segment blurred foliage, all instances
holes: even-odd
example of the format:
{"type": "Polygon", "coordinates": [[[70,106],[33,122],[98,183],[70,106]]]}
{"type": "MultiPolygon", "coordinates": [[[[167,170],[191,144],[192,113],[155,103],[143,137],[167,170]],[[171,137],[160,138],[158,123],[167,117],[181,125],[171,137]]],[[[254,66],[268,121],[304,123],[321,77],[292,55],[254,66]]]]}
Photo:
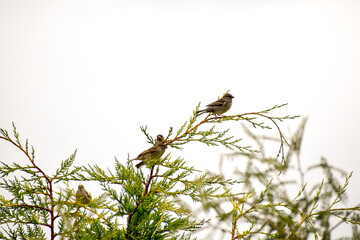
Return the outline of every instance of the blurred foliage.
{"type": "MultiPolygon", "coordinates": [[[[319,163],[314,164],[305,169],[300,159],[300,153],[306,121],[304,118],[298,129],[290,139],[283,165],[278,161],[277,157],[270,157],[266,155],[266,144],[273,141],[278,142],[278,139],[266,136],[258,136],[251,132],[249,128],[244,126],[244,132],[257,143],[260,152],[256,153],[235,152],[230,154],[226,154],[221,164],[225,165],[227,160],[236,166],[240,162],[244,164],[234,170],[235,177],[242,180],[241,189],[244,193],[230,196],[221,202],[217,202],[214,206],[217,212],[221,211],[221,221],[225,221],[227,226],[231,225],[231,239],[331,239],[331,234],[340,224],[347,223],[353,225],[353,237],[343,239],[359,239],[359,234],[357,228],[359,224],[359,205],[350,208],[344,207],[344,203],[347,199],[346,190],[352,175],[336,167],[329,164],[325,158],[320,159],[319,163]],[[229,212],[220,207],[230,202],[233,207],[229,212]]],[[[217,230],[223,232],[230,230],[222,227],[217,230]]],[[[235,187],[231,185],[229,189],[235,187]]]]}

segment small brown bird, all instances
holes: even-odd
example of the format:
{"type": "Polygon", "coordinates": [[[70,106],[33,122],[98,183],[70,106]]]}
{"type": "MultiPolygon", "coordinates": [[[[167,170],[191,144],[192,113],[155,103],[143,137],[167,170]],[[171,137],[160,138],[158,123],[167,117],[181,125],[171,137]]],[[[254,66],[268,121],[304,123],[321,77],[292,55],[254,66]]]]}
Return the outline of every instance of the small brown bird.
{"type": "Polygon", "coordinates": [[[230,93],[226,93],[223,97],[214,102],[211,103],[207,105],[206,104],[207,108],[206,108],[197,112],[197,116],[198,116],[204,113],[211,113],[216,115],[220,115],[226,112],[231,108],[232,104],[232,99],[234,98],[230,93]]]}
{"type": "Polygon", "coordinates": [[[167,147],[167,146],[164,142],[165,139],[164,138],[160,133],[157,137],[155,144],[150,148],[146,150],[139,154],[136,158],[132,159],[131,160],[131,161],[136,160],[140,160],[142,161],[135,166],[138,168],[139,168],[143,166],[149,159],[156,159],[161,157],[165,151],[167,147]]]}
{"type": "Polygon", "coordinates": [[[75,195],[76,197],[76,202],[78,202],[82,204],[88,204],[92,199],[91,195],[86,191],[83,185],[79,185],[75,195]]]}

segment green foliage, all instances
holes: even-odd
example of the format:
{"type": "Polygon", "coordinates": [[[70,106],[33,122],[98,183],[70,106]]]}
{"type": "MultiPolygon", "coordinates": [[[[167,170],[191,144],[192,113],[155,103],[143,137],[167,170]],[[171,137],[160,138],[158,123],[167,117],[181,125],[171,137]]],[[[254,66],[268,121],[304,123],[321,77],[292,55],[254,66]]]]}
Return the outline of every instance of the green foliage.
{"type": "MultiPolygon", "coordinates": [[[[0,129],[0,138],[12,144],[16,147],[25,155],[28,160],[27,164],[14,163],[11,165],[1,162],[0,169],[0,187],[10,193],[12,197],[8,198],[2,195],[0,197],[0,221],[3,231],[0,236],[5,239],[15,239],[19,238],[26,239],[46,239],[46,230],[50,231],[50,237],[53,239],[60,233],[55,230],[59,223],[60,211],[55,210],[55,206],[59,208],[64,207],[69,212],[74,209],[74,204],[68,202],[71,196],[70,194],[65,195],[55,191],[54,187],[60,181],[67,180],[66,174],[74,174],[82,169],[80,168],[73,168],[69,173],[69,169],[72,165],[75,159],[76,152],[69,158],[63,161],[54,176],[47,175],[35,162],[35,150],[31,145],[31,152],[29,151],[28,140],[25,141],[25,148],[21,143],[18,131],[13,123],[13,134],[15,139],[11,138],[6,130],[0,129]]],[[[63,229],[60,223],[59,228],[63,229]]]]}
{"type": "MultiPolygon", "coordinates": [[[[12,163],[0,162],[0,188],[10,196],[0,195],[0,239],[177,239],[195,239],[197,231],[209,229],[208,234],[215,238],[218,229],[223,239],[306,239],[312,236],[316,239],[329,239],[332,231],[342,222],[354,224],[354,238],[359,235],[357,228],[359,222],[358,207],[348,208],[337,207],[346,199],[346,188],[351,176],[328,164],[325,159],[303,172],[299,159],[304,123],[290,140],[286,139],[279,126],[282,121],[298,117],[288,116],[283,117],[271,116],[272,112],[286,105],[277,105],[262,111],[228,116],[219,116],[209,115],[204,118],[196,117],[199,104],[188,121],[181,125],[177,131],[170,127],[165,141],[168,146],[177,149],[183,149],[186,144],[196,141],[211,146],[222,146],[235,151],[227,158],[234,159],[240,157],[248,159],[246,167],[236,171],[232,178],[224,174],[203,172],[188,165],[184,159],[172,157],[169,151],[160,159],[149,159],[145,168],[141,169],[134,168],[131,161],[115,159],[113,167],[109,169],[102,169],[98,165],[74,166],[76,152],[60,163],[54,175],[47,174],[36,161],[34,148],[29,146],[28,139],[23,145],[14,123],[12,138],[5,129],[0,129],[0,139],[11,144],[24,154],[26,161],[12,163]],[[266,141],[273,141],[273,138],[255,136],[248,128],[244,128],[249,139],[253,139],[257,145],[256,149],[241,145],[243,139],[233,136],[232,129],[219,130],[220,125],[227,122],[247,123],[252,127],[266,130],[275,127],[278,133],[276,140],[279,149],[275,157],[265,157],[266,141]],[[69,182],[84,181],[97,183],[101,189],[87,206],[75,201],[75,190],[69,187],[69,182]],[[319,183],[305,182],[307,172],[323,170],[324,178],[319,183]],[[299,178],[299,190],[294,196],[287,191],[290,184],[298,183],[299,178]],[[298,178],[292,179],[285,178],[292,170],[298,174],[298,178]],[[330,218],[336,218],[340,221],[335,225],[330,224],[330,218]],[[200,217],[203,213],[211,213],[211,218],[200,217]],[[341,182],[337,177],[338,173],[346,178],[341,182]],[[262,119],[268,120],[267,125],[262,119]]],[[[140,128],[150,144],[156,143],[145,126],[140,128]]]]}

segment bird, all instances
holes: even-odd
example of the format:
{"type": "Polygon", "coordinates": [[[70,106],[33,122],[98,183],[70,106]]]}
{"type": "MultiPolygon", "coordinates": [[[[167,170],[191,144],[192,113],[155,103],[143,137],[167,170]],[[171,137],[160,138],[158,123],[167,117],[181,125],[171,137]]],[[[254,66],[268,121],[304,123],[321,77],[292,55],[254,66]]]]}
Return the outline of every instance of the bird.
{"type": "Polygon", "coordinates": [[[141,162],[136,165],[137,168],[141,168],[149,159],[156,159],[161,157],[165,151],[167,147],[167,146],[164,141],[166,140],[164,138],[160,133],[157,137],[155,144],[150,148],[146,150],[141,153],[135,158],[130,160],[130,161],[137,160],[141,160],[141,162]]]}
{"type": "Polygon", "coordinates": [[[82,204],[88,204],[92,199],[91,195],[86,191],[83,185],[79,185],[75,195],[76,197],[76,202],[78,202],[82,204]]]}
{"type": "Polygon", "coordinates": [[[226,112],[231,108],[232,104],[232,99],[235,97],[230,94],[231,93],[226,93],[223,97],[205,106],[207,106],[205,109],[197,111],[197,117],[202,114],[205,113],[209,113],[217,115],[220,115],[226,112]]]}

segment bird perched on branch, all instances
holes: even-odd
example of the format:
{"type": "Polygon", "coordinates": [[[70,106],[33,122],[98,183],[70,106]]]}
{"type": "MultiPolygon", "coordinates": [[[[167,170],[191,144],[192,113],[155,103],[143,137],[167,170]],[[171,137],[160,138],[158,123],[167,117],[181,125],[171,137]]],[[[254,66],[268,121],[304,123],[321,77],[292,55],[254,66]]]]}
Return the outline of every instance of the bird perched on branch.
{"type": "Polygon", "coordinates": [[[197,116],[198,116],[204,113],[211,113],[217,115],[218,115],[222,114],[226,112],[231,108],[232,104],[232,99],[234,98],[230,93],[226,93],[224,96],[216,101],[209,104],[208,104],[206,108],[197,112],[197,116]]]}
{"type": "Polygon", "coordinates": [[[78,202],[82,204],[88,204],[92,199],[91,195],[86,191],[83,185],[79,185],[75,195],[76,197],[76,202],[78,202]]]}
{"type": "Polygon", "coordinates": [[[167,147],[167,146],[164,141],[166,140],[164,138],[160,133],[157,137],[155,144],[150,148],[146,150],[139,154],[136,158],[132,159],[131,160],[131,161],[136,160],[140,160],[142,161],[135,166],[138,168],[139,168],[143,166],[149,159],[156,159],[161,157],[165,151],[167,147]]]}

